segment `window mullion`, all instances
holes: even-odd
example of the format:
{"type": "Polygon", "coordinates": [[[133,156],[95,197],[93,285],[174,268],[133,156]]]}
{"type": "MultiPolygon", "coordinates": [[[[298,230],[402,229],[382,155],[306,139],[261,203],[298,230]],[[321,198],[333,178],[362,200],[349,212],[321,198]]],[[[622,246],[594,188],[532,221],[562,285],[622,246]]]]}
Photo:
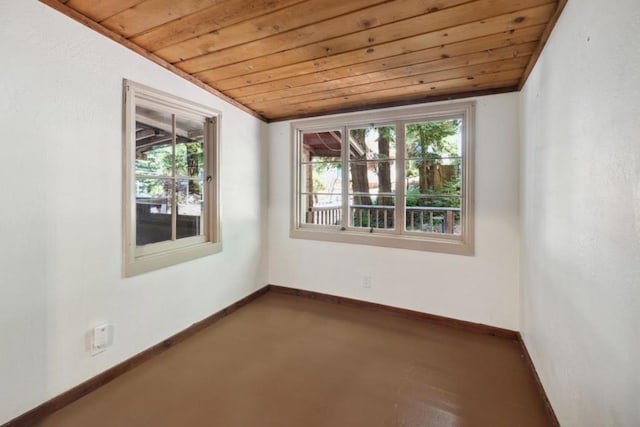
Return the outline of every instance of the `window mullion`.
{"type": "Polygon", "coordinates": [[[171,227],[171,240],[174,241],[177,239],[177,184],[176,173],[177,175],[176,166],[176,115],[172,113],[172,194],[171,227]]]}
{"type": "Polygon", "coordinates": [[[395,122],[396,130],[396,186],[395,209],[395,225],[396,223],[395,232],[397,234],[403,234],[405,225],[405,220],[406,216],[405,211],[405,178],[406,174],[405,170],[406,166],[405,157],[405,133],[404,122],[395,122]]]}
{"type": "Polygon", "coordinates": [[[348,192],[349,186],[349,164],[348,164],[350,149],[350,142],[347,127],[342,127],[342,167],[342,228],[343,230],[349,227],[350,222],[349,205],[349,196],[348,192]]]}

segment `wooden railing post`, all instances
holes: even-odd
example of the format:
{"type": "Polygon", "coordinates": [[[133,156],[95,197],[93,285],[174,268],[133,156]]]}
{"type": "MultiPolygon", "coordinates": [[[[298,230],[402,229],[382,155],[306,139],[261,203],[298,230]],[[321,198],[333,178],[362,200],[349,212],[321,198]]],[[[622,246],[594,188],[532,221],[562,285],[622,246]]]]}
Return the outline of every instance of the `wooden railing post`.
{"type": "Polygon", "coordinates": [[[452,210],[447,210],[446,213],[446,233],[451,234],[453,234],[454,227],[453,212],[452,210]]]}

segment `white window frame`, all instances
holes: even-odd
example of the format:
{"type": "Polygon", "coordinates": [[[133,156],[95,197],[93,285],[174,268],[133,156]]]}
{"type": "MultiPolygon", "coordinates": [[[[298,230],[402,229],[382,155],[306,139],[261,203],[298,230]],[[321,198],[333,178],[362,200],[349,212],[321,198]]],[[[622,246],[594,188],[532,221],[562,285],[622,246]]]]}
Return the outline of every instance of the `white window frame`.
{"type": "Polygon", "coordinates": [[[222,251],[219,199],[219,146],[221,113],[216,110],[125,79],[123,83],[124,116],[123,139],[123,274],[128,277],[155,270],[216,253],[222,251]],[[137,246],[136,241],[136,175],[135,171],[136,141],[135,135],[136,127],[136,105],[142,105],[166,112],[178,114],[182,117],[206,121],[206,126],[204,162],[205,166],[203,223],[205,231],[203,235],[137,246]]]}
{"type": "MultiPolygon", "coordinates": [[[[292,153],[292,189],[290,231],[290,237],[295,238],[368,245],[437,252],[470,256],[474,254],[474,163],[475,101],[405,107],[300,120],[291,123],[292,153]],[[395,162],[396,166],[395,222],[396,226],[394,230],[377,229],[366,230],[350,227],[348,223],[341,226],[309,224],[301,223],[301,187],[303,170],[301,166],[302,144],[302,133],[312,131],[341,130],[343,139],[342,148],[343,174],[349,174],[345,167],[348,144],[345,140],[349,128],[361,127],[396,125],[396,134],[397,146],[395,162]],[[405,206],[404,170],[405,166],[404,140],[405,124],[420,121],[433,121],[462,118],[462,182],[461,197],[462,231],[460,235],[433,233],[417,233],[404,230],[405,206]]],[[[343,175],[342,197],[343,203],[343,221],[348,221],[347,195],[348,181],[343,175]]]]}

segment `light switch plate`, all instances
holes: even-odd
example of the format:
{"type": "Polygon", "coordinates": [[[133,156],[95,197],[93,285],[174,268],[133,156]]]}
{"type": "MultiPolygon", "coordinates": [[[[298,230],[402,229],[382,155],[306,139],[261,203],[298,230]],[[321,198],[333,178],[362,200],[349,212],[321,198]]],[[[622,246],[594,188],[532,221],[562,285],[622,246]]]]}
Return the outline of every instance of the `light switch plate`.
{"type": "Polygon", "coordinates": [[[91,347],[91,354],[94,355],[105,351],[109,343],[109,324],[102,324],[93,328],[91,347]]]}

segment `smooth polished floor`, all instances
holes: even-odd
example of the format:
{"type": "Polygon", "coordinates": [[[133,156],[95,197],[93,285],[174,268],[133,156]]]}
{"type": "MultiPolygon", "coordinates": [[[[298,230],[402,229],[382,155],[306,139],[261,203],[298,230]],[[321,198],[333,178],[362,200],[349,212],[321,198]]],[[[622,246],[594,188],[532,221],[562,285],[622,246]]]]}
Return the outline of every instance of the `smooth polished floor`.
{"type": "Polygon", "coordinates": [[[354,307],[270,292],[236,312],[52,415],[38,425],[45,427],[110,427],[219,426],[224,427],[297,426],[367,426],[499,426],[518,427],[551,425],[517,342],[354,307]]]}

